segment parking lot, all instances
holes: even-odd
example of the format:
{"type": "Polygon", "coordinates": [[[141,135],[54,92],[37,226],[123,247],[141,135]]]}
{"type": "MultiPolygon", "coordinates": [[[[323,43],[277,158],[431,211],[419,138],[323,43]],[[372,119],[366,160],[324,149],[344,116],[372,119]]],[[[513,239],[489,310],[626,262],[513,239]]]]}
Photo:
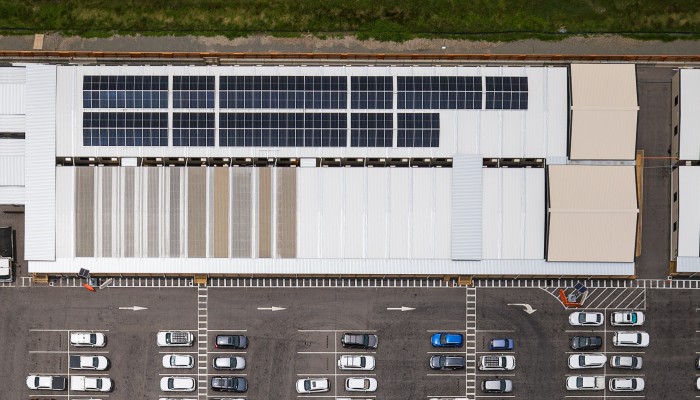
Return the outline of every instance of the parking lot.
{"type": "MultiPolygon", "coordinates": [[[[59,392],[57,397],[48,392],[29,391],[23,382],[29,374],[69,375],[79,373],[66,368],[69,354],[105,355],[112,362],[108,371],[89,371],[88,375],[110,376],[116,385],[113,392],[98,397],[112,399],[163,398],[167,395],[159,390],[159,381],[162,376],[185,375],[207,383],[212,376],[241,376],[248,379],[249,391],[238,398],[317,398],[356,397],[386,399],[465,397],[469,381],[476,387],[475,398],[518,399],[548,398],[629,397],[604,391],[582,393],[565,391],[565,378],[578,372],[568,369],[569,337],[578,334],[602,335],[605,355],[633,353],[644,357],[644,368],[636,373],[606,368],[586,371],[581,375],[644,376],[648,388],[634,398],[694,398],[694,381],[697,375],[693,365],[700,343],[700,297],[695,290],[646,290],[645,330],[651,334],[651,345],[638,351],[612,347],[612,329],[607,322],[602,327],[582,328],[568,325],[568,312],[550,293],[541,289],[476,289],[476,332],[473,346],[453,349],[434,349],[428,340],[434,332],[451,331],[468,335],[466,289],[252,289],[208,288],[205,319],[198,311],[198,292],[196,288],[146,289],[113,288],[91,293],[79,288],[0,288],[0,299],[14,306],[0,329],[0,340],[13,345],[4,347],[5,358],[11,361],[0,365],[0,374],[7,377],[6,398],[26,399],[31,398],[90,398],[83,393],[59,392]],[[497,337],[515,338],[515,350],[496,354],[514,354],[518,363],[514,371],[492,372],[476,370],[470,361],[489,353],[488,341],[497,337]],[[155,335],[159,330],[188,330],[197,336],[193,347],[165,348],[156,346],[155,335]],[[342,354],[364,354],[376,356],[376,367],[373,371],[351,372],[337,369],[337,361],[342,354]],[[339,341],[343,332],[377,333],[380,343],[376,350],[344,349],[339,341]],[[69,331],[103,331],[108,339],[105,348],[77,348],[68,345],[69,331]],[[454,353],[468,357],[467,370],[432,371],[427,364],[431,355],[454,353]],[[329,377],[331,392],[316,394],[296,394],[295,380],[308,377],[329,377]],[[496,378],[512,379],[515,391],[507,396],[483,394],[477,389],[482,380],[496,378]],[[344,391],[344,382],[348,376],[366,376],[378,379],[378,391],[365,394],[344,391]],[[249,339],[248,349],[232,351],[213,348],[217,334],[246,334],[249,339]],[[216,371],[211,365],[213,357],[226,354],[244,356],[248,366],[242,371],[216,371]],[[163,354],[192,354],[199,363],[194,369],[170,370],[161,367],[163,354]],[[198,334],[198,321],[206,321],[206,340],[198,334]],[[520,304],[529,304],[535,311],[529,315],[520,304]],[[144,306],[145,310],[120,309],[120,307],[144,306]],[[204,357],[198,357],[200,343],[205,347],[204,357]],[[402,312],[401,307],[414,308],[402,312]]],[[[200,400],[218,394],[207,387],[200,400]]],[[[613,308],[600,310],[608,317],[613,308]]],[[[198,397],[196,391],[186,398],[198,397]]]]}

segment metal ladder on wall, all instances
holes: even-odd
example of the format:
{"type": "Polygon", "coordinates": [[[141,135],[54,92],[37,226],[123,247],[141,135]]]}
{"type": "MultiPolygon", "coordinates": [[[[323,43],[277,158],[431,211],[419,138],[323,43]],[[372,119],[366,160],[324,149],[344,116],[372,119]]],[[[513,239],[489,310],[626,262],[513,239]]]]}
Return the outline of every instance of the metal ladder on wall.
{"type": "Polygon", "coordinates": [[[197,289],[198,301],[198,335],[197,340],[198,352],[197,357],[198,379],[198,400],[207,400],[208,382],[207,370],[208,366],[207,348],[208,342],[208,317],[207,313],[208,287],[205,285],[199,285],[197,289]]]}
{"type": "Polygon", "coordinates": [[[466,289],[466,329],[465,333],[466,367],[466,399],[476,399],[476,373],[477,367],[476,344],[476,289],[470,287],[466,289]]]}

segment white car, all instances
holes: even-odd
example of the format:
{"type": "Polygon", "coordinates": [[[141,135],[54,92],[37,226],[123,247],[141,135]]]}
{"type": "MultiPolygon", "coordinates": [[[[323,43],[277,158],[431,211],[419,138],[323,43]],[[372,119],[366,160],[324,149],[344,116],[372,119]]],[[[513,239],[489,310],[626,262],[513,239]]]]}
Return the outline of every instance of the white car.
{"type": "Polygon", "coordinates": [[[214,369],[221,370],[243,370],[246,366],[246,362],[244,358],[239,356],[227,356],[225,357],[215,357],[213,360],[213,365],[214,369]]]}
{"type": "Polygon", "coordinates": [[[644,325],[644,313],[640,311],[616,311],[610,315],[610,325],[615,326],[639,326],[644,325]]]}
{"type": "Polygon", "coordinates": [[[377,381],[375,378],[367,377],[348,377],[345,382],[345,390],[350,391],[373,392],[377,390],[377,381]]]}
{"type": "Polygon", "coordinates": [[[573,354],[569,356],[568,363],[570,369],[602,368],[607,361],[607,357],[601,353],[595,353],[593,354],[573,354]]]}
{"type": "Polygon", "coordinates": [[[648,333],[640,331],[619,331],[614,333],[613,338],[613,345],[623,347],[648,347],[650,339],[648,333]]]}
{"type": "Polygon", "coordinates": [[[338,361],[338,365],[339,369],[344,370],[374,370],[375,366],[375,360],[374,356],[364,355],[342,355],[338,361]]]}
{"type": "Polygon", "coordinates": [[[193,368],[194,364],[194,357],[190,355],[174,354],[163,355],[162,364],[164,368],[193,368]]]}
{"type": "Polygon", "coordinates": [[[604,315],[599,312],[572,312],[569,317],[569,323],[573,326],[601,326],[604,322],[604,315]]]}
{"type": "Polygon", "coordinates": [[[328,378],[308,378],[304,379],[299,379],[296,384],[296,391],[301,394],[316,393],[326,392],[330,390],[330,382],[328,378]]]}
{"type": "Polygon", "coordinates": [[[698,377],[696,381],[696,389],[699,390],[700,390],[700,377],[698,377]]]}
{"type": "Polygon", "coordinates": [[[113,381],[109,378],[105,377],[85,376],[72,375],[70,378],[70,391],[86,391],[109,392],[113,389],[113,381]]]}
{"type": "Polygon", "coordinates": [[[163,377],[160,382],[161,391],[168,392],[193,392],[196,388],[195,379],[191,377],[177,376],[173,376],[169,377],[163,377]]]}
{"type": "Polygon", "coordinates": [[[70,334],[70,342],[73,346],[84,347],[104,347],[106,344],[106,338],[104,334],[99,332],[74,332],[70,334]]]}
{"type": "Polygon", "coordinates": [[[102,356],[84,355],[70,355],[69,360],[69,368],[77,370],[96,370],[101,371],[107,369],[109,365],[109,361],[106,357],[102,356]]]}
{"type": "Polygon", "coordinates": [[[645,384],[644,379],[639,377],[618,377],[610,379],[609,383],[609,387],[610,391],[616,391],[639,392],[644,390],[645,384]]]}
{"type": "Polygon", "coordinates": [[[26,384],[29,389],[36,390],[50,390],[61,391],[66,389],[66,385],[67,379],[62,376],[49,376],[29,375],[26,380],[26,384]]]}
{"type": "Polygon", "coordinates": [[[645,317],[643,312],[637,311],[620,311],[611,313],[610,322],[612,326],[641,326],[645,321],[645,317]]]}
{"type": "Polygon", "coordinates": [[[610,368],[629,369],[641,369],[643,365],[642,357],[631,355],[632,356],[623,355],[613,356],[610,359],[610,368]]]}
{"type": "Polygon", "coordinates": [[[566,390],[604,390],[605,386],[605,380],[604,376],[571,376],[566,378],[566,390]]]}

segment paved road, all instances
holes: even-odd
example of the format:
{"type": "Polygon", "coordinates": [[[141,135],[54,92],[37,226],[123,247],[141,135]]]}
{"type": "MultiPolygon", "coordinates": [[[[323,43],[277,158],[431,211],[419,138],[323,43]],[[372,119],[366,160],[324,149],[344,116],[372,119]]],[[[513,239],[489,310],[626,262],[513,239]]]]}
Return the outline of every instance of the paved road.
{"type": "MultiPolygon", "coordinates": [[[[48,34],[44,40],[43,50],[139,51],[190,51],[194,52],[209,51],[236,52],[293,52],[312,53],[317,52],[340,53],[411,53],[425,54],[446,53],[463,54],[640,54],[644,55],[671,54],[675,55],[698,54],[700,50],[700,41],[679,40],[671,42],[651,41],[642,41],[613,36],[574,37],[559,41],[524,40],[509,42],[497,42],[417,39],[401,43],[362,41],[352,38],[330,39],[320,39],[312,37],[296,38],[275,38],[267,36],[254,36],[230,40],[223,37],[193,37],[189,36],[175,37],[170,36],[159,37],[121,36],[110,38],[96,38],[86,39],[74,37],[63,37],[57,34],[48,34]]],[[[0,50],[33,50],[34,36],[0,36],[0,50]]]]}
{"type": "MultiPolygon", "coordinates": [[[[115,391],[107,399],[151,399],[164,395],[157,389],[160,377],[172,374],[160,366],[161,357],[172,350],[155,346],[155,332],[175,328],[195,332],[204,314],[208,329],[196,339],[201,343],[206,335],[206,367],[200,377],[206,382],[216,372],[208,366],[213,356],[222,352],[211,347],[216,334],[236,332],[248,334],[251,346],[243,353],[249,365],[242,373],[251,383],[246,398],[300,398],[293,390],[296,378],[321,375],[332,379],[332,395],[347,395],[342,386],[347,375],[334,367],[340,354],[351,353],[339,345],[340,334],[345,331],[376,332],[381,344],[375,352],[358,351],[377,356],[377,370],[366,373],[379,381],[378,398],[395,400],[464,396],[468,387],[494,375],[515,381],[515,399],[558,398],[574,395],[563,390],[565,377],[577,372],[566,367],[569,336],[576,334],[567,321],[568,312],[550,291],[538,288],[471,288],[475,295],[475,346],[448,351],[431,348],[427,338],[435,331],[467,332],[467,288],[306,288],[207,288],[205,311],[198,313],[198,290],[194,288],[112,288],[93,293],[77,288],[0,287],[0,301],[9,306],[0,329],[0,341],[7,344],[0,353],[7,362],[0,363],[0,376],[6,377],[4,393],[11,399],[27,399],[32,395],[23,384],[28,373],[67,374],[67,355],[91,350],[68,347],[67,338],[70,330],[102,330],[108,335],[108,345],[103,350],[113,363],[107,374],[115,380],[115,391]],[[488,339],[501,336],[512,337],[516,340],[517,369],[509,373],[486,373],[478,371],[434,372],[426,366],[431,354],[454,352],[474,360],[487,352],[488,339]],[[527,303],[537,310],[530,315],[511,303],[527,303]],[[143,311],[118,310],[119,306],[147,306],[143,311]],[[406,312],[386,310],[403,306],[416,308],[406,312]],[[258,310],[270,306],[284,307],[282,311],[258,310]]],[[[644,289],[644,303],[635,304],[648,315],[644,329],[651,334],[651,346],[636,353],[644,356],[645,368],[639,373],[647,379],[646,399],[692,398],[695,373],[693,363],[700,340],[696,308],[700,308],[700,293],[696,290],[644,289]]],[[[626,288],[624,292],[600,293],[609,300],[596,302],[604,313],[627,305],[638,289],[626,288]]],[[[612,328],[608,325],[579,332],[604,336],[606,355],[631,351],[611,347],[612,328]]],[[[590,372],[608,376],[630,375],[607,368],[590,372]]],[[[198,369],[175,372],[197,377],[198,369]]],[[[175,349],[196,355],[196,347],[175,349]]]]}

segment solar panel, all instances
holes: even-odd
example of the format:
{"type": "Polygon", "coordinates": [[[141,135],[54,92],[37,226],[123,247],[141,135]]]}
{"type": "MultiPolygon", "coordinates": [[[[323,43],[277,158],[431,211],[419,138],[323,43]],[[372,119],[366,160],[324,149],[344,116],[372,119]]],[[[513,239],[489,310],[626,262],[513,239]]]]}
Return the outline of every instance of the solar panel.
{"type": "Polygon", "coordinates": [[[83,108],[168,108],[168,76],[119,76],[89,75],[83,77],[83,108]]]}
{"type": "Polygon", "coordinates": [[[347,107],[347,78],[343,76],[221,76],[219,86],[220,94],[220,108],[229,109],[298,109],[302,108],[311,109],[343,109],[347,107]]]}
{"type": "Polygon", "coordinates": [[[173,146],[214,146],[215,127],[214,120],[214,113],[173,113],[173,146]]]}
{"type": "Polygon", "coordinates": [[[83,146],[168,146],[168,118],[167,113],[143,112],[83,112],[83,146]]]}
{"type": "Polygon", "coordinates": [[[413,76],[398,76],[397,81],[398,88],[397,93],[398,109],[482,109],[482,82],[480,77],[413,76]]]}
{"type": "Polygon", "coordinates": [[[350,145],[353,147],[393,147],[393,114],[389,113],[353,113],[351,116],[351,138],[350,145]]]}
{"type": "Polygon", "coordinates": [[[528,109],[528,77],[486,77],[486,109],[496,109],[501,110],[506,109],[524,110],[528,109]]]}
{"type": "Polygon", "coordinates": [[[214,108],[215,90],[215,76],[173,76],[173,108],[214,108]]]}
{"type": "Polygon", "coordinates": [[[440,122],[439,113],[398,113],[397,147],[439,147],[439,132],[440,122]]]}
{"type": "Polygon", "coordinates": [[[219,146],[264,147],[345,147],[347,142],[347,115],[343,113],[221,113],[219,119],[219,146]]]}
{"type": "Polygon", "coordinates": [[[393,78],[390,76],[353,76],[351,79],[351,109],[393,109],[393,78]]]}

